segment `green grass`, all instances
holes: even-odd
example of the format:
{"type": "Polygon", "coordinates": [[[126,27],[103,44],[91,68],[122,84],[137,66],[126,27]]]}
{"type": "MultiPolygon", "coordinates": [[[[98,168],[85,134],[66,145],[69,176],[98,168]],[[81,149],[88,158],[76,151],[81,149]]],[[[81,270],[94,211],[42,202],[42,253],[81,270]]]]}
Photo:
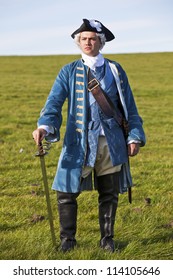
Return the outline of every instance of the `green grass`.
{"type": "MultiPolygon", "coordinates": [[[[147,137],[147,144],[137,157],[131,159],[131,168],[134,184],[132,205],[128,204],[126,193],[120,197],[115,230],[116,253],[110,254],[99,249],[99,234],[97,202],[97,191],[83,193],[79,196],[78,227],[77,236],[78,246],[74,251],[64,254],[52,248],[46,205],[39,158],[35,157],[36,147],[32,138],[32,132],[35,128],[37,119],[59,69],[65,64],[74,60],[80,56],[7,57],[0,57],[0,73],[1,79],[0,84],[1,106],[0,115],[1,119],[0,136],[1,153],[0,172],[0,182],[1,186],[0,199],[0,259],[25,259],[29,260],[34,259],[71,259],[82,260],[115,259],[122,260],[143,259],[147,260],[156,259],[173,259],[173,201],[172,178],[173,168],[172,153],[173,137],[172,133],[173,121],[173,86],[172,81],[173,53],[155,53],[147,54],[105,55],[119,62],[127,72],[139,111],[144,121],[144,126],[147,137]],[[43,220],[33,223],[33,215],[45,216],[43,220]],[[151,198],[151,204],[147,205],[144,198],[151,198]]],[[[61,131],[61,138],[60,142],[53,144],[49,154],[45,158],[53,212],[56,237],[59,246],[59,227],[55,192],[50,189],[56,169],[58,159],[62,144],[65,125],[65,116],[66,106],[64,106],[64,121],[61,131]]]]}

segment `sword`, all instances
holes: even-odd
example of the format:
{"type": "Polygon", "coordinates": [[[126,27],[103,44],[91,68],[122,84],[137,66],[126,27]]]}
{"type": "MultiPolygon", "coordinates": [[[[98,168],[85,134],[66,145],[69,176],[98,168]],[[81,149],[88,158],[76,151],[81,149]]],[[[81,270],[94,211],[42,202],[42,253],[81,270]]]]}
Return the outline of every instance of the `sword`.
{"type": "MultiPolygon", "coordinates": [[[[43,177],[44,188],[46,197],[46,201],[47,205],[48,216],[50,227],[51,234],[53,246],[55,247],[56,245],[56,239],[54,229],[53,218],[51,205],[50,200],[48,184],[47,180],[47,176],[45,162],[44,157],[47,153],[43,148],[43,146],[41,142],[40,143],[38,146],[38,151],[35,156],[38,156],[40,159],[41,168],[43,177]]],[[[49,149],[49,148],[50,147],[46,148],[49,149]]]]}

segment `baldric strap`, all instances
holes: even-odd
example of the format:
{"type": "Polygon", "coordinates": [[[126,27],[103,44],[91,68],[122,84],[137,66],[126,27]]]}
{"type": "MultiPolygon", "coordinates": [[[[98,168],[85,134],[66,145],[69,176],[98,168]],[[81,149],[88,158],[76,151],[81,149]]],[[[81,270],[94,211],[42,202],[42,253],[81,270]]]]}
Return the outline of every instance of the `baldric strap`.
{"type": "Polygon", "coordinates": [[[93,95],[95,99],[99,105],[104,114],[109,117],[114,117],[120,126],[122,125],[122,116],[121,112],[115,109],[114,105],[111,100],[108,96],[102,89],[100,86],[99,81],[94,77],[89,68],[88,75],[88,89],[93,95]]]}

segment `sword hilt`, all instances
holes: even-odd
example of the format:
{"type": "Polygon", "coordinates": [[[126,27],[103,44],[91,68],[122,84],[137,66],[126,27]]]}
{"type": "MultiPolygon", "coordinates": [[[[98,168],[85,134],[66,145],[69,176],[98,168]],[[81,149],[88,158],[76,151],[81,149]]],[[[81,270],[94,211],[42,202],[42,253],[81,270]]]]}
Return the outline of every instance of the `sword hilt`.
{"type": "Polygon", "coordinates": [[[38,151],[40,155],[44,155],[45,152],[43,146],[42,142],[40,142],[38,146],[38,151]]]}
{"type": "Polygon", "coordinates": [[[45,151],[46,148],[47,150],[51,148],[48,146],[49,142],[47,145],[47,143],[43,145],[41,141],[38,146],[36,147],[38,147],[38,151],[36,152],[35,156],[43,156],[47,154],[48,152],[45,151]]]}

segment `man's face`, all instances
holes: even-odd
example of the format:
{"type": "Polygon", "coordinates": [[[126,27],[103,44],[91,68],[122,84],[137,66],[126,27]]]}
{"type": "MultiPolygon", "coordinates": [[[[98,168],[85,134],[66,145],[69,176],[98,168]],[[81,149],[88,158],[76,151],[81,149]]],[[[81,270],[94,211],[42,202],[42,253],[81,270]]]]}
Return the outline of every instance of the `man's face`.
{"type": "Polygon", "coordinates": [[[83,53],[89,56],[97,56],[99,52],[101,44],[100,39],[96,34],[95,32],[85,31],[83,32],[81,32],[80,37],[80,42],[79,40],[80,46],[80,47],[83,53]]]}

